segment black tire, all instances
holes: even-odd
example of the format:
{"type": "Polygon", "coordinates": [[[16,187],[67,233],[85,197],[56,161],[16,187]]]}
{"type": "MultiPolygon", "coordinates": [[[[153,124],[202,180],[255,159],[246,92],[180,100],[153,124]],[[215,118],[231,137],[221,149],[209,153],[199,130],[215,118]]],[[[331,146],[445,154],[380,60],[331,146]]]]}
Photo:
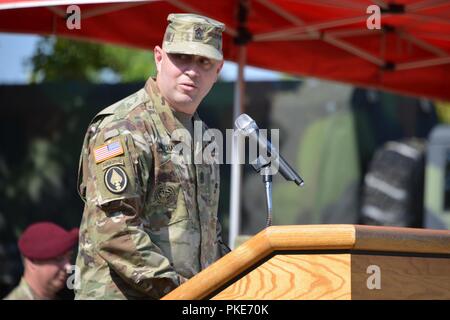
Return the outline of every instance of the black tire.
{"type": "Polygon", "coordinates": [[[413,138],[409,140],[388,142],[376,152],[368,171],[364,178],[361,207],[361,223],[371,225],[411,227],[422,227],[423,223],[423,197],[425,161],[425,141],[413,138]]]}

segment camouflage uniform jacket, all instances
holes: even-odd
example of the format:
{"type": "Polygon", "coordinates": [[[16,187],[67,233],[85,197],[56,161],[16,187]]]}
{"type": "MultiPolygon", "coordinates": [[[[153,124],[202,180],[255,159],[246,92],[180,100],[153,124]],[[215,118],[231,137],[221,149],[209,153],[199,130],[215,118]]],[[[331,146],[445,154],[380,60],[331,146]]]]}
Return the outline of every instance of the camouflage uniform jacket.
{"type": "Polygon", "coordinates": [[[31,288],[25,280],[26,279],[22,278],[18,286],[11,291],[4,299],[5,300],[41,300],[32,290],[31,288]]]}
{"type": "Polygon", "coordinates": [[[188,164],[181,155],[172,153],[174,146],[185,138],[173,136],[174,130],[184,128],[174,116],[165,99],[161,96],[154,80],[150,78],[143,89],[103,110],[92,120],[85,137],[80,160],[79,181],[79,193],[86,203],[80,228],[80,239],[77,263],[80,273],[80,285],[76,292],[76,299],[158,299],[180,284],[180,277],[190,278],[228,252],[228,248],[222,243],[217,215],[219,192],[219,164],[188,164]],[[116,156],[111,157],[111,151],[106,151],[105,146],[116,150],[116,156]]]}

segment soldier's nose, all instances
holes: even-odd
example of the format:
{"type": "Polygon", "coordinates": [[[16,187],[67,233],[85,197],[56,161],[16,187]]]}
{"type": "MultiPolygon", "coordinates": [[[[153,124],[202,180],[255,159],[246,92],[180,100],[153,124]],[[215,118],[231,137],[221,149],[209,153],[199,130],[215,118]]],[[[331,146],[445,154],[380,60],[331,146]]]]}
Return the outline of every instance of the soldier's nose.
{"type": "Polygon", "coordinates": [[[187,66],[184,72],[187,75],[191,78],[194,78],[198,76],[199,74],[199,72],[197,67],[195,63],[192,63],[187,66]]]}

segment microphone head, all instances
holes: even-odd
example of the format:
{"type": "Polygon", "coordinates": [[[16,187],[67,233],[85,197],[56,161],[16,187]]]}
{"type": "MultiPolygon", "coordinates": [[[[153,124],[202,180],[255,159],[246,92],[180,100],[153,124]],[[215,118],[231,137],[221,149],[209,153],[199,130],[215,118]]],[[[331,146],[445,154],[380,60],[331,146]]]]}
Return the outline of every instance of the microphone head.
{"type": "Polygon", "coordinates": [[[235,121],[235,127],[242,132],[247,135],[258,129],[258,127],[255,122],[251,117],[244,113],[237,117],[235,121]]]}

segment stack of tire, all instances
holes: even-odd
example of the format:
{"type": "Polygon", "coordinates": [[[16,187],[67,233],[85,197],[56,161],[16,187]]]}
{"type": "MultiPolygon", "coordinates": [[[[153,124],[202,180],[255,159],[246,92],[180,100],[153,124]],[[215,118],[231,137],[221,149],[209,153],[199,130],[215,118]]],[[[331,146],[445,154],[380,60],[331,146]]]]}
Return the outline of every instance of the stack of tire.
{"type": "Polygon", "coordinates": [[[413,138],[401,141],[391,141],[382,146],[375,154],[368,171],[364,178],[362,195],[361,210],[361,223],[369,225],[409,227],[422,227],[423,223],[423,198],[426,144],[424,140],[413,138]]]}

